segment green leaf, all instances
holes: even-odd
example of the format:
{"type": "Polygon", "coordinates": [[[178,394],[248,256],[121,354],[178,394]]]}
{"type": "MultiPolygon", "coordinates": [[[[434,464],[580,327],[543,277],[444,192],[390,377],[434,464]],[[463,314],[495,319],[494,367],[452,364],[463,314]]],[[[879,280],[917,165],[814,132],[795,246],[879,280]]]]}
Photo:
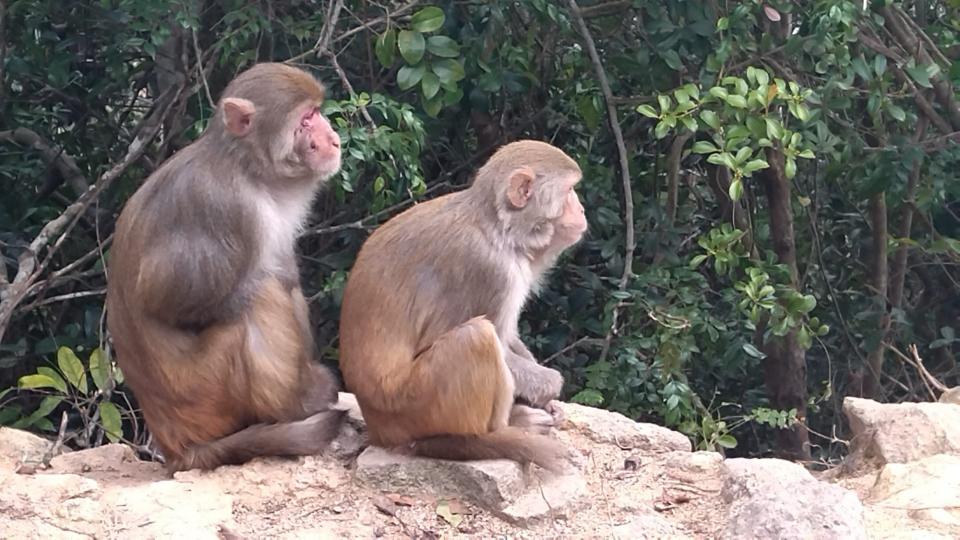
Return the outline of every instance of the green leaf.
{"type": "Polygon", "coordinates": [[[700,112],[700,117],[703,122],[714,130],[718,130],[720,126],[720,122],[718,116],[714,111],[708,110],[704,110],[700,112]]]}
{"type": "Polygon", "coordinates": [[[665,137],[669,131],[671,126],[667,121],[660,121],[655,128],[655,136],[657,139],[661,139],[665,137]]]}
{"type": "Polygon", "coordinates": [[[664,61],[671,69],[675,71],[679,71],[682,67],[682,61],[678,53],[675,50],[671,49],[660,55],[664,61]]]}
{"type": "Polygon", "coordinates": [[[427,99],[425,96],[421,96],[421,101],[425,112],[431,117],[435,118],[439,113],[443,105],[443,101],[438,95],[431,99],[427,99]]]}
{"type": "Polygon", "coordinates": [[[427,39],[427,51],[436,56],[451,58],[459,57],[460,51],[459,44],[454,40],[446,36],[432,36],[427,39]]]}
{"type": "Polygon", "coordinates": [[[726,101],[730,106],[738,108],[746,108],[747,106],[746,98],[740,95],[733,94],[727,96],[726,101]]]}
{"type": "Polygon", "coordinates": [[[901,107],[892,104],[887,107],[888,111],[893,118],[898,121],[902,122],[906,120],[906,112],[901,107]]]}
{"type": "Polygon", "coordinates": [[[101,390],[106,390],[109,383],[110,364],[104,351],[99,346],[91,352],[89,359],[89,367],[91,376],[96,387],[101,390]]]}
{"type": "Polygon", "coordinates": [[[729,96],[729,92],[724,88],[720,86],[716,86],[709,89],[708,93],[713,96],[720,99],[725,99],[729,96]]]}
{"type": "Polygon", "coordinates": [[[68,382],[83,394],[87,393],[87,384],[85,371],[81,362],[74,352],[74,351],[67,347],[60,347],[57,352],[58,366],[68,382]]]}
{"type": "Polygon", "coordinates": [[[375,45],[375,55],[382,66],[388,68],[392,66],[395,60],[396,54],[397,35],[395,29],[389,29],[377,38],[375,45]]]}
{"type": "Polygon", "coordinates": [[[757,82],[758,86],[765,89],[769,82],[769,74],[765,70],[761,69],[757,69],[755,75],[757,82]]]}
{"type": "Polygon", "coordinates": [[[422,91],[425,98],[429,100],[437,94],[440,88],[440,82],[438,77],[433,72],[426,72],[422,77],[421,81],[422,91]]]}
{"type": "Polygon", "coordinates": [[[424,37],[421,33],[407,30],[399,31],[397,44],[401,55],[408,64],[413,65],[419,63],[423,56],[425,51],[425,41],[424,37]]]}
{"type": "Polygon", "coordinates": [[[748,175],[758,170],[764,169],[769,167],[769,165],[765,160],[761,159],[757,159],[749,162],[744,165],[743,170],[744,174],[748,175]]]}
{"type": "MultiPolygon", "coordinates": [[[[22,376],[18,381],[18,388],[23,389],[54,388],[59,390],[57,382],[53,379],[45,375],[37,374],[22,376]]],[[[65,386],[62,391],[66,391],[65,386]]]]}
{"type": "Polygon", "coordinates": [[[465,78],[465,72],[463,66],[459,61],[451,59],[445,59],[434,62],[431,67],[432,71],[438,76],[441,83],[446,85],[460,81],[465,78]]]}
{"type": "Polygon", "coordinates": [[[690,268],[696,268],[708,259],[708,255],[702,254],[696,256],[692,258],[689,264],[690,268]]]}
{"type": "Polygon", "coordinates": [[[37,373],[48,377],[54,381],[56,389],[65,394],[67,393],[67,383],[57,371],[47,366],[42,366],[37,368],[37,373]]]}
{"type": "Polygon", "coordinates": [[[932,84],[930,81],[930,73],[925,65],[917,65],[913,66],[908,66],[903,69],[906,71],[917,84],[926,88],[932,88],[932,84]]]}
{"type": "Polygon", "coordinates": [[[733,201],[739,201],[742,196],[743,192],[743,184],[741,180],[733,180],[730,184],[728,191],[728,194],[733,201]]]}
{"type": "Polygon", "coordinates": [[[397,77],[398,86],[402,90],[407,90],[418,84],[422,79],[426,71],[426,68],[424,64],[419,64],[415,66],[405,66],[398,70],[397,77]]]}
{"type": "Polygon", "coordinates": [[[722,17],[717,20],[717,30],[721,31],[725,30],[729,28],[729,19],[726,17],[722,17]]]}
{"type": "Polygon", "coordinates": [[[681,87],[682,88],[677,88],[674,92],[674,96],[678,104],[682,104],[690,102],[690,97],[685,88],[681,87]]]}
{"type": "Polygon", "coordinates": [[[108,439],[112,442],[118,442],[122,436],[122,422],[121,415],[117,407],[112,402],[103,402],[99,404],[100,423],[108,439]]]}
{"type": "Polygon", "coordinates": [[[660,107],[661,113],[665,113],[671,109],[672,102],[668,95],[660,94],[658,97],[658,103],[660,107]]]}
{"type": "Polygon", "coordinates": [[[419,11],[411,17],[410,23],[412,28],[418,32],[423,32],[427,33],[435,31],[442,27],[445,21],[445,14],[440,8],[433,6],[429,6],[419,11]]]}
{"type": "Polygon", "coordinates": [[[887,61],[886,57],[881,54],[877,54],[874,59],[874,72],[878,77],[883,75],[886,69],[887,61]]]}
{"type": "Polygon", "coordinates": [[[738,164],[742,164],[752,155],[753,151],[748,145],[739,149],[735,156],[735,162],[738,164]]]}
{"type": "Polygon", "coordinates": [[[735,437],[729,434],[718,437],[716,441],[718,445],[724,448],[731,449],[736,447],[738,443],[735,437]]]}
{"type": "Polygon", "coordinates": [[[796,162],[794,158],[788,156],[786,159],[785,172],[787,179],[791,179],[795,176],[797,171],[797,167],[796,162]]]}
{"type": "Polygon", "coordinates": [[[598,406],[603,404],[604,400],[603,396],[599,391],[592,389],[585,389],[574,395],[571,399],[572,402],[590,406],[598,406]]]}
{"type": "Polygon", "coordinates": [[[797,154],[798,157],[809,159],[814,159],[815,155],[813,151],[809,149],[805,149],[797,154]]]}
{"type": "Polygon", "coordinates": [[[682,116],[680,119],[681,123],[690,131],[695,132],[697,131],[698,127],[697,121],[691,116],[682,116]]]}
{"type": "Polygon", "coordinates": [[[645,104],[637,106],[636,111],[640,114],[647,117],[652,118],[658,118],[660,116],[652,106],[645,104]]]}
{"type": "Polygon", "coordinates": [[[714,152],[718,152],[719,150],[712,142],[706,141],[698,141],[693,144],[692,151],[694,153],[701,154],[705,154],[714,152]]]}
{"type": "Polygon", "coordinates": [[[380,193],[385,186],[385,180],[383,176],[378,176],[375,180],[373,186],[373,190],[375,194],[380,193]]]}
{"type": "Polygon", "coordinates": [[[750,356],[757,359],[764,359],[767,355],[758,349],[753,345],[749,343],[744,343],[742,347],[745,352],[750,356]]]}
{"type": "Polygon", "coordinates": [[[766,134],[771,139],[780,139],[783,135],[783,128],[779,120],[768,116],[765,120],[766,134]]]}

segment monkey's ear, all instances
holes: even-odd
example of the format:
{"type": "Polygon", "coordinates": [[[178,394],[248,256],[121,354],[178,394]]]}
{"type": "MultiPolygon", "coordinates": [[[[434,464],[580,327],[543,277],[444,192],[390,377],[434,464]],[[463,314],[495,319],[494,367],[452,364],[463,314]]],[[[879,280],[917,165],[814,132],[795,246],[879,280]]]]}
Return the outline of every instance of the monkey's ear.
{"type": "Polygon", "coordinates": [[[253,119],[255,112],[255,105],[250,101],[242,98],[230,97],[224,99],[222,103],[223,111],[223,119],[227,132],[237,137],[242,137],[247,135],[251,131],[253,124],[253,119]]]}
{"type": "Polygon", "coordinates": [[[524,167],[512,172],[510,176],[507,194],[507,198],[512,206],[517,209],[524,208],[532,196],[533,191],[534,175],[533,171],[528,168],[524,167]]]}

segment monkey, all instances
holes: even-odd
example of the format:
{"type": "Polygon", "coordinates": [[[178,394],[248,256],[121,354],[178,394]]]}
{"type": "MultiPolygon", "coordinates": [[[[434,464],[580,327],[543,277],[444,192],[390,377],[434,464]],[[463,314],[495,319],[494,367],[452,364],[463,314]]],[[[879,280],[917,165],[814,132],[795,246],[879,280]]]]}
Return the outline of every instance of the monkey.
{"type": "Polygon", "coordinates": [[[522,140],[500,147],[481,168],[467,189],[420,203],[387,221],[364,241],[347,281],[341,307],[339,365],[346,388],[355,394],[372,444],[417,456],[457,460],[507,458],[525,465],[531,462],[556,472],[565,468],[565,449],[548,434],[557,421],[554,411],[564,380],[558,371],[539,365],[519,336],[518,319],[525,302],[563,251],[579,242],[589,226],[575,188],[582,178],[580,166],[556,146],[533,140],[522,140]]]}
{"type": "Polygon", "coordinates": [[[340,137],[320,111],[326,89],[309,73],[280,63],[259,63],[239,74],[226,86],[210,122],[198,139],[166,160],[132,195],[118,217],[107,271],[107,325],[119,365],[170,472],[243,463],[260,456],[300,456],[320,453],[337,434],[345,413],[335,408],[339,386],[330,370],[317,363],[307,304],[300,287],[294,246],[319,188],[341,168],[340,137]]]}

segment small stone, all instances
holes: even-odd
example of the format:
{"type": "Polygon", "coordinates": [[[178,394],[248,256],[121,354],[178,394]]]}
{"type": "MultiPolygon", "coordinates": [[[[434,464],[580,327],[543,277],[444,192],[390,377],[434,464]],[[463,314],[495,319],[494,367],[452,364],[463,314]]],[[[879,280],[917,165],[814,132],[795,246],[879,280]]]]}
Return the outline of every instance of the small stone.
{"type": "Polygon", "coordinates": [[[135,453],[129,446],[122,444],[107,444],[96,448],[81,450],[60,455],[53,458],[50,463],[52,472],[63,473],[84,473],[92,471],[119,471],[123,463],[130,463],[139,461],[135,453]]]}

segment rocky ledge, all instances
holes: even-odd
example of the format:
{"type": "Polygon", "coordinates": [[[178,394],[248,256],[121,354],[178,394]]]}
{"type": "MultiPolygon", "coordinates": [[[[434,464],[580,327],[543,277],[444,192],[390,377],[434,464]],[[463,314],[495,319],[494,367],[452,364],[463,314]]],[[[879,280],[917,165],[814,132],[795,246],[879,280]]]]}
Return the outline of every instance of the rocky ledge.
{"type": "Polygon", "coordinates": [[[226,466],[210,472],[187,471],[168,478],[159,465],[139,460],[131,449],[120,444],[50,456],[51,442],[21,431],[0,427],[0,538],[372,538],[435,538],[446,536],[532,538],[885,538],[960,538],[960,406],[944,403],[883,405],[867,400],[848,399],[844,406],[853,431],[850,458],[841,466],[814,476],[800,465],[776,459],[726,459],[717,453],[692,451],[688,439],[677,432],[593,408],[565,403],[566,420],[556,434],[574,452],[576,466],[568,474],[554,475],[506,461],[455,462],[398,456],[366,444],[363,423],[351,394],[341,394],[341,402],[352,409],[349,423],[327,454],[296,459],[259,459],[242,466],[226,466]]]}

